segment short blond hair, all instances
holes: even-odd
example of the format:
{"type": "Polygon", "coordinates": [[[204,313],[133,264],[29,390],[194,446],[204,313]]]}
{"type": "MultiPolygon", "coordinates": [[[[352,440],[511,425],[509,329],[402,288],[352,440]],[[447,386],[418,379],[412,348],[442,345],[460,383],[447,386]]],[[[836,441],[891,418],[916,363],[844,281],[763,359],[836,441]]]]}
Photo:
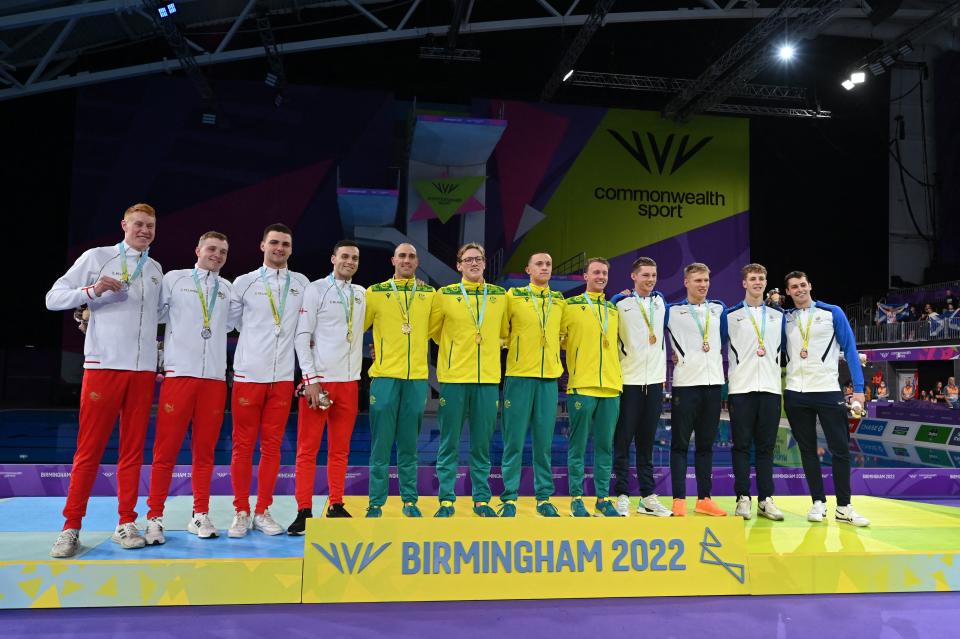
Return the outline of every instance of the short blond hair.
{"type": "Polygon", "coordinates": [[[467,250],[474,249],[478,250],[481,254],[481,256],[485,258],[485,249],[481,244],[473,242],[469,242],[461,246],[457,252],[456,258],[458,263],[462,261],[462,256],[467,250]]]}
{"type": "Polygon", "coordinates": [[[758,273],[767,276],[767,269],[762,265],[758,263],[751,263],[746,265],[741,269],[741,273],[742,279],[746,279],[749,274],[754,273],[758,273]]]}
{"type": "Polygon", "coordinates": [[[584,273],[588,272],[590,266],[594,263],[600,263],[604,265],[609,269],[611,263],[606,259],[602,257],[592,257],[585,260],[584,273]]]}
{"type": "Polygon", "coordinates": [[[688,277],[690,274],[694,273],[705,272],[709,274],[710,270],[708,266],[703,263],[695,262],[688,265],[684,268],[684,278],[688,277]]]}
{"type": "Polygon", "coordinates": [[[151,217],[156,218],[156,211],[151,205],[144,203],[136,203],[125,210],[123,218],[125,219],[137,212],[143,213],[151,217]]]}

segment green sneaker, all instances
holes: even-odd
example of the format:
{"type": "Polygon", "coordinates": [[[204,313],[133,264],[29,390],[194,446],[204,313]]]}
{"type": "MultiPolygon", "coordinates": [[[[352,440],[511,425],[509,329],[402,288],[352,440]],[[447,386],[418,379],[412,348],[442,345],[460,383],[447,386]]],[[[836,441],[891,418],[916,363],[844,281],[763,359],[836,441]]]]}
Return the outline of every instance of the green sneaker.
{"type": "Polygon", "coordinates": [[[403,516],[413,518],[421,518],[422,514],[420,510],[417,506],[415,502],[408,502],[404,504],[402,511],[403,516]]]}
{"type": "Polygon", "coordinates": [[[501,503],[498,513],[498,517],[511,518],[516,517],[517,511],[516,506],[514,501],[506,501],[501,503]]]}
{"type": "Polygon", "coordinates": [[[573,517],[590,517],[590,515],[583,503],[582,498],[574,498],[571,503],[571,513],[573,517]]]}
{"type": "Polygon", "coordinates": [[[475,502],[473,509],[474,514],[480,517],[497,517],[496,512],[489,506],[487,502],[475,502]]]}
{"type": "Polygon", "coordinates": [[[440,507],[433,516],[436,518],[449,518],[454,515],[455,511],[454,503],[452,501],[444,500],[440,502],[440,507]]]}
{"type": "Polygon", "coordinates": [[[602,498],[597,500],[596,505],[596,512],[605,517],[619,517],[621,516],[613,502],[608,499],[610,498],[602,498]]]}
{"type": "Polygon", "coordinates": [[[538,514],[544,517],[560,517],[559,513],[555,506],[550,501],[546,500],[538,503],[536,509],[538,514]]]}
{"type": "Polygon", "coordinates": [[[378,506],[368,506],[366,513],[366,518],[382,518],[382,507],[378,506]]]}

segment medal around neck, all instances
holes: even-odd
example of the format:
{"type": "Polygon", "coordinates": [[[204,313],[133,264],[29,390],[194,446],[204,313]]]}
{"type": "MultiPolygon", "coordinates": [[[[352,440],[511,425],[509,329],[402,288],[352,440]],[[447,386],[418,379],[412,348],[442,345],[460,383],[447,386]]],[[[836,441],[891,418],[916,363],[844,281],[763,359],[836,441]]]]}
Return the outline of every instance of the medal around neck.
{"type": "Polygon", "coordinates": [[[210,327],[206,326],[201,329],[200,334],[203,339],[210,339],[212,336],[212,331],[210,327]]]}

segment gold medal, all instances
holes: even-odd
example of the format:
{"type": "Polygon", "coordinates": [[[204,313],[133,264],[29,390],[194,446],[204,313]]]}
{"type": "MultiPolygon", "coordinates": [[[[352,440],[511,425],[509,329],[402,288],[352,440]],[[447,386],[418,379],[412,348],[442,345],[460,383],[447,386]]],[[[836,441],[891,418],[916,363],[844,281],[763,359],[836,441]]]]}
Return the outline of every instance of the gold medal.
{"type": "Polygon", "coordinates": [[[478,332],[475,335],[475,336],[474,340],[477,345],[480,345],[482,343],[483,339],[482,335],[478,332]]]}
{"type": "Polygon", "coordinates": [[[710,350],[710,346],[708,342],[703,342],[702,347],[703,352],[709,352],[710,350]]]}
{"type": "Polygon", "coordinates": [[[401,327],[401,329],[402,333],[407,335],[411,334],[412,330],[411,326],[408,322],[404,322],[401,327]]]}
{"type": "Polygon", "coordinates": [[[547,339],[546,335],[541,335],[540,344],[542,348],[547,346],[547,339]]]}
{"type": "Polygon", "coordinates": [[[605,337],[604,336],[603,343],[603,347],[605,348],[609,348],[609,340],[605,337]]]}
{"type": "Polygon", "coordinates": [[[655,334],[651,333],[649,336],[648,340],[650,345],[652,345],[656,344],[657,340],[657,338],[655,334]]]}
{"type": "Polygon", "coordinates": [[[348,330],[347,334],[346,335],[346,340],[348,343],[353,341],[353,334],[352,330],[348,330]]]}

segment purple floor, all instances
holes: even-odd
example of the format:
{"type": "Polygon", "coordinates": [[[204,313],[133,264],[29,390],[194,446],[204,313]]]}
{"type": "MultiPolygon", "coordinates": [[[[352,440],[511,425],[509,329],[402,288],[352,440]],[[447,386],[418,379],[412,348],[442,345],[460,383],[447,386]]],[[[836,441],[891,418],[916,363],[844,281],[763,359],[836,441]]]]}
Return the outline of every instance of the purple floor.
{"type": "Polygon", "coordinates": [[[0,637],[39,639],[45,637],[96,639],[101,637],[132,636],[141,639],[195,636],[231,638],[369,637],[434,639],[490,637],[493,632],[502,637],[523,636],[531,639],[596,636],[653,636],[659,639],[730,636],[739,639],[778,639],[792,637],[807,639],[812,635],[850,639],[932,639],[955,636],[960,625],[960,593],[889,594],[746,597],[721,597],[428,603],[404,604],[280,605],[62,610],[21,610],[0,612],[0,637]]]}

